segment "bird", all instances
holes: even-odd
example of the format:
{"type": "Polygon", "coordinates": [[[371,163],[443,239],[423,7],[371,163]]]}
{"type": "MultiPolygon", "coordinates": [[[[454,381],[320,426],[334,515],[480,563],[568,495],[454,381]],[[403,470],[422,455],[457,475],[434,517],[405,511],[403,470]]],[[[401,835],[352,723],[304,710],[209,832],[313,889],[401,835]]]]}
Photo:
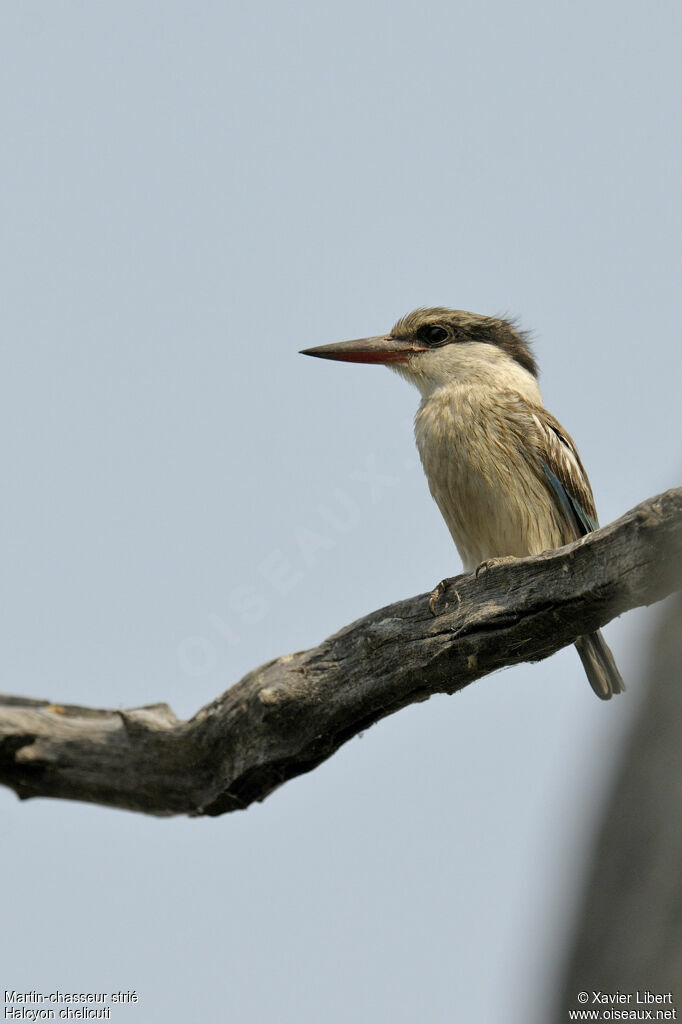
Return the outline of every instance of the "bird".
{"type": "MultiPolygon", "coordinates": [[[[388,366],[418,388],[421,398],[414,425],[416,444],[430,490],[460,554],[465,572],[480,571],[499,560],[530,556],[568,544],[599,527],[591,486],[574,441],[556,418],[545,408],[538,383],[538,368],[528,335],[514,320],[443,307],[416,309],[401,318],[387,334],[303,349],[301,354],[326,359],[388,366]]],[[[600,631],[577,638],[575,645],[593,691],[605,701],[626,688],[613,656],[600,631]]]]}

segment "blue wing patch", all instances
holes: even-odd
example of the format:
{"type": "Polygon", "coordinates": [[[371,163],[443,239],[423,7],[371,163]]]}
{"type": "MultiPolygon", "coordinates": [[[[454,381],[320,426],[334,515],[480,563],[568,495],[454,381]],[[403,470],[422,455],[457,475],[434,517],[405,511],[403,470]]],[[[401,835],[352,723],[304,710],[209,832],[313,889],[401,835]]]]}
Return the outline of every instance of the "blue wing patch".
{"type": "Polygon", "coordinates": [[[583,535],[598,529],[599,524],[596,519],[590,516],[576,500],[566,489],[544,460],[540,458],[540,462],[556,496],[568,520],[575,523],[579,533],[583,535]]]}

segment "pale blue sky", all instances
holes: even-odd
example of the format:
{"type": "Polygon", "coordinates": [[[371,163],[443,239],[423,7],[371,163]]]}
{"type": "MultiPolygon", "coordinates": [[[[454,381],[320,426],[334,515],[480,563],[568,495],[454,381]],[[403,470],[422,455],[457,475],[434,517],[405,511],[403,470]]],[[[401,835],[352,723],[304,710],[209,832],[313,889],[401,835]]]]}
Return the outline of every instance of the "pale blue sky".
{"type": "MultiPolygon", "coordinates": [[[[185,716],[273,655],[307,647],[376,606],[429,589],[460,564],[418,466],[410,431],[417,394],[385,370],[316,363],[296,355],[302,347],[383,331],[413,306],[435,304],[517,315],[535,335],[545,401],[578,441],[604,523],[679,480],[679,4],[603,2],[441,3],[67,3],[4,3],[0,12],[2,370],[0,377],[3,485],[2,689],[14,693],[100,706],[130,706],[164,699],[185,716]]],[[[0,989],[138,989],[141,1004],[116,1012],[121,1024],[217,1019],[284,1024],[526,1023],[541,1021],[619,738],[637,706],[642,647],[656,613],[628,614],[606,631],[631,691],[605,706],[593,698],[574,651],[486,678],[463,693],[406,709],[347,745],[331,761],[246,812],[208,821],[156,820],[89,806],[17,799],[1,790],[3,906],[0,989]]]]}

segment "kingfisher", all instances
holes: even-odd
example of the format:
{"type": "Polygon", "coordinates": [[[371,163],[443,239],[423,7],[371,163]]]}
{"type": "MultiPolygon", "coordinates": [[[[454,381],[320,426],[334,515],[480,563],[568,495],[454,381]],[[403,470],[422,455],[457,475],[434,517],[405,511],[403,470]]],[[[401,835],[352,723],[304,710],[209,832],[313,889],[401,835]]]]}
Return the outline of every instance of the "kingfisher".
{"type": "MultiPolygon", "coordinates": [[[[590,483],[573,440],[557,419],[545,409],[538,383],[538,368],[527,335],[511,320],[443,307],[420,308],[402,317],[387,334],[304,349],[302,354],[327,359],[388,366],[416,386],[422,398],[415,419],[415,440],[430,490],[450,531],[467,573],[502,559],[530,556],[568,544],[599,527],[590,483]]],[[[605,700],[626,689],[614,659],[600,631],[578,638],[575,645],[595,695],[605,700]]]]}

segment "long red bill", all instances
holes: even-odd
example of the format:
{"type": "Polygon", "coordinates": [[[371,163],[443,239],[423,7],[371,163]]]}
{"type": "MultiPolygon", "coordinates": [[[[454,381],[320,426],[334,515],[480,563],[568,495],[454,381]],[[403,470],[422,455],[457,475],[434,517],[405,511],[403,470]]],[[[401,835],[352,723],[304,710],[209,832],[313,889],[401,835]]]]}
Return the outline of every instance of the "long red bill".
{"type": "Polygon", "coordinates": [[[302,350],[300,354],[304,354],[316,357],[334,360],[371,364],[384,364],[396,362],[407,362],[412,354],[419,350],[412,343],[388,336],[378,336],[320,346],[302,350]]]}

